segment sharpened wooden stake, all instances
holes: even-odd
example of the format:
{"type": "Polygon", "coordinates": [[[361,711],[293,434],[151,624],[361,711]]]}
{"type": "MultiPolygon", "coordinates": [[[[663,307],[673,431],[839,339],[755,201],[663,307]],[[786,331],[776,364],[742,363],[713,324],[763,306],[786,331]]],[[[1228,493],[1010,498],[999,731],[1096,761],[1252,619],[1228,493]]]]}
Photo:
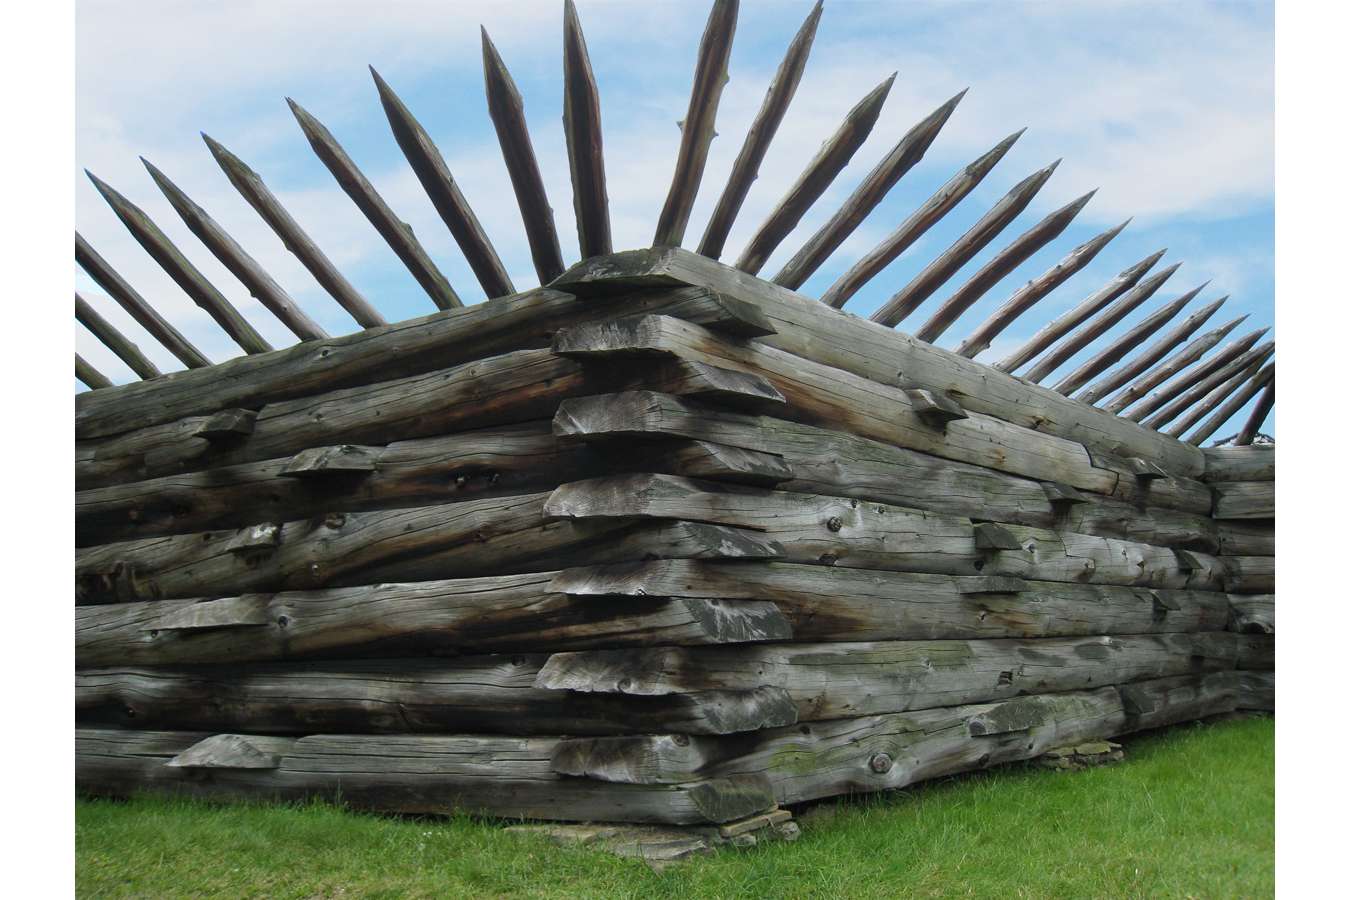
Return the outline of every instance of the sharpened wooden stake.
{"type": "Polygon", "coordinates": [[[76,352],[75,357],[75,377],[91,389],[97,389],[110,387],[112,382],[84,359],[76,352]]]}
{"type": "Polygon", "coordinates": [[[452,234],[479,282],[489,299],[515,293],[514,287],[496,251],[454,179],[442,155],[429,135],[397,95],[372,66],[370,70],[388,120],[396,140],[435,208],[452,234]]]}
{"type": "Polygon", "coordinates": [[[415,236],[411,227],[397,216],[325,126],[293,99],[287,97],[286,101],[314,151],[343,189],[404,264],[438,309],[462,308],[462,301],[415,236]]]}
{"type": "Polygon", "coordinates": [[[159,376],[161,372],[140,350],[137,346],[100,315],[77,291],[75,297],[75,316],[96,337],[143,380],[159,376]]]}
{"type": "Polygon", "coordinates": [[[1216,312],[1229,297],[1225,296],[1193,313],[1138,356],[1107,375],[1077,396],[1081,400],[1090,403],[1107,396],[1141,374],[1188,338],[1216,312]]]}
{"type": "Polygon", "coordinates": [[[833,308],[842,308],[851,297],[881,271],[898,257],[971,192],[1003,157],[1023,133],[1023,129],[1012,134],[960,171],[941,187],[880,244],[850,267],[819,299],[833,308]]]}
{"type": "Polygon", "coordinates": [[[1007,357],[993,365],[995,369],[1011,373],[1041,353],[1063,335],[1134,286],[1164,254],[1166,250],[1160,250],[1123,271],[1101,288],[1086,298],[1070,311],[1058,317],[1041,329],[1030,339],[1007,357]]]}
{"type": "MultiPolygon", "coordinates": [[[[1272,347],[1264,353],[1252,358],[1249,364],[1215,387],[1170,427],[1165,433],[1180,439],[1205,417],[1224,406],[1228,400],[1261,374],[1261,364],[1274,352],[1272,347]]],[[[1236,410],[1237,406],[1216,424],[1216,428],[1236,410]]],[[[1188,439],[1188,443],[1199,443],[1188,439]]]]}
{"type": "Polygon", "coordinates": [[[1166,381],[1198,360],[1248,317],[1245,314],[1189,342],[1185,347],[1173,354],[1156,367],[1138,378],[1104,407],[1107,411],[1119,414],[1153,388],[1166,381]]]}
{"type": "Polygon", "coordinates": [[[906,318],[926,299],[939,288],[958,270],[1003,230],[1030,202],[1053,173],[1060,161],[1056,161],[1019,182],[950,247],[930,263],[903,288],[886,301],[870,318],[888,327],[894,327],[906,318]]]}
{"type": "Polygon", "coordinates": [[[1231,397],[1186,439],[1187,443],[1198,446],[1211,436],[1235,414],[1272,381],[1274,376],[1274,362],[1257,373],[1231,397]]]}
{"type": "Polygon", "coordinates": [[[653,246],[681,246],[693,204],[697,195],[712,139],[716,136],[715,121],[722,91],[729,78],[728,66],[738,15],[738,0],[714,0],[699,48],[688,109],[681,125],[681,141],[671,185],[653,237],[653,246]]]}
{"type": "Polygon", "coordinates": [[[888,78],[870,92],[852,108],[837,131],[825,143],[748,243],[735,264],[736,268],[753,275],[758,273],[776,249],[847,164],[871,133],[896,76],[893,72],[888,78]]]}
{"type": "Polygon", "coordinates": [[[1236,446],[1250,446],[1273,407],[1275,396],[1275,381],[1273,373],[1261,396],[1248,419],[1234,441],[1236,446]]]}
{"type": "Polygon", "coordinates": [[[252,295],[302,341],[326,338],[328,334],[311,319],[265,270],[229,234],[155,166],[142,156],[142,162],[153,179],[188,227],[212,252],[249,290],[252,295]]]}
{"type": "Polygon", "coordinates": [[[914,336],[933,344],[967,310],[982,298],[990,288],[1037,251],[1059,236],[1095,194],[1094,190],[1055,211],[1018,237],[983,266],[947,299],[914,336]]]}
{"type": "Polygon", "coordinates": [[[1213,356],[1188,371],[1183,371],[1136,405],[1125,414],[1125,418],[1139,422],[1175,399],[1185,391],[1233,362],[1251,349],[1269,329],[1263,327],[1229,343],[1213,356]]]}
{"type": "Polygon", "coordinates": [[[198,350],[175,328],[170,324],[137,292],[76,232],[75,237],[75,258],[79,265],[134,319],[188,368],[199,368],[211,365],[210,360],[198,350]]]}
{"type": "Polygon", "coordinates": [[[760,166],[801,80],[823,9],[823,0],[817,0],[809,15],[789,45],[735,161],[722,194],[706,227],[697,252],[713,259],[719,259],[732,226],[753,183],[757,179],[760,166]]]}
{"type": "Polygon", "coordinates": [[[488,108],[522,217],[533,262],[541,284],[547,284],[563,272],[564,266],[553,215],[526,125],[522,96],[485,28],[481,28],[484,74],[488,108]]]}
{"type": "MultiPolygon", "coordinates": [[[[1156,412],[1140,420],[1142,425],[1158,430],[1184,413],[1241,372],[1265,360],[1274,350],[1274,342],[1266,342],[1237,356],[1221,366],[1215,367],[1212,361],[1207,365],[1200,368],[1208,374],[1196,383],[1193,375],[1184,380],[1194,385],[1156,412]]],[[[1167,392],[1171,393],[1176,389],[1173,385],[1167,392]]]]}
{"type": "Polygon", "coordinates": [[[564,126],[573,192],[573,200],[581,259],[613,252],[604,163],[599,94],[583,33],[573,0],[564,0],[564,126]]]}
{"type": "MultiPolygon", "coordinates": [[[[1177,263],[1145,279],[1095,316],[1091,318],[1059,344],[1050,348],[1044,357],[1024,376],[1027,380],[1038,383],[1148,300],[1179,267],[1177,263]]],[[[1203,289],[1204,283],[1196,291],[1203,289]]]]}
{"type": "Polygon", "coordinates": [[[1121,358],[1173,319],[1201,290],[1202,286],[1186,293],[1156,310],[1056,384],[1053,389],[1066,396],[1072,394],[1121,358]]]}
{"type": "Polygon", "coordinates": [[[272,348],[228,301],[185,256],[144,212],[108,185],[86,170],[88,176],[118,216],[145,250],[185,292],[217,322],[236,343],[248,353],[268,352],[272,348]]]}
{"type": "Polygon", "coordinates": [[[800,287],[878,205],[901,178],[920,161],[965,94],[963,90],[943,104],[914,126],[869,173],[835,213],[784,266],[772,279],[775,283],[794,290],[800,287]]]}
{"type": "Polygon", "coordinates": [[[1128,220],[1078,246],[1051,268],[1016,291],[996,310],[964,339],[954,352],[967,358],[973,358],[989,347],[993,340],[1022,315],[1066,280],[1084,267],[1116,236],[1132,221],[1128,220]]]}

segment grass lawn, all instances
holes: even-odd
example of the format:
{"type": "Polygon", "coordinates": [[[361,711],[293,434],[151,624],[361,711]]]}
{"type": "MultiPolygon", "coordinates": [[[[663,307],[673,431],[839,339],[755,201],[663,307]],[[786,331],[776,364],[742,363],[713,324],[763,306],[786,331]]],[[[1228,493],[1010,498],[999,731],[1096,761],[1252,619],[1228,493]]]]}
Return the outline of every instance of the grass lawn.
{"type": "Polygon", "coordinates": [[[700,897],[1263,897],[1274,891],[1274,724],[1272,719],[1250,719],[1210,725],[1189,725],[1127,741],[1125,763],[1071,774],[1016,766],[939,781],[910,791],[834,802],[806,821],[799,841],[729,850],[655,873],[640,862],[505,833],[495,825],[463,819],[394,819],[351,813],[323,804],[293,807],[222,805],[144,798],[126,802],[80,800],[76,820],[77,891],[81,897],[700,897]]]}

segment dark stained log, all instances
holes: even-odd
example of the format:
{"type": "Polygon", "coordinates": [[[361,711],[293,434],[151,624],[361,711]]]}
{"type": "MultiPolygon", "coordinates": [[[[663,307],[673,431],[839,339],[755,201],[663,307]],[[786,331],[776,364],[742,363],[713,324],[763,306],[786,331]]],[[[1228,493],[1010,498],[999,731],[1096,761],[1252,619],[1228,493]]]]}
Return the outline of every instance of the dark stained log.
{"type": "Polygon", "coordinates": [[[964,90],[943,104],[910,129],[868,174],[834,214],[803,246],[771,280],[775,283],[793,290],[801,286],[862,222],[907,172],[920,161],[965,94],[964,90]]]}
{"type": "Polygon", "coordinates": [[[381,101],[396,140],[435,208],[451,232],[484,291],[489,299],[512,294],[515,290],[501,260],[453,177],[443,157],[430,136],[375,69],[370,67],[381,101]]]}
{"type": "Polygon", "coordinates": [[[752,275],[759,272],[772,254],[848,163],[870,134],[896,76],[894,72],[852,108],[837,131],[825,143],[748,243],[735,264],[735,268],[752,275]]]}
{"type": "Polygon", "coordinates": [[[243,283],[254,297],[302,341],[328,337],[327,333],[305,313],[274,279],[217,223],[156,167],[143,158],[143,163],[154,181],[188,227],[230,272],[243,283]]]}
{"type": "Polygon", "coordinates": [[[961,342],[954,352],[967,358],[974,358],[986,349],[998,335],[1057,287],[1092,261],[1101,250],[1132,221],[1128,219],[1119,225],[1079,245],[1052,267],[1016,291],[996,310],[961,342]]]}
{"type": "Polygon", "coordinates": [[[1273,444],[1264,445],[1211,447],[1203,449],[1206,467],[1202,479],[1207,482],[1275,481],[1275,448],[1273,444]]]}
{"type": "Polygon", "coordinates": [[[211,361],[199,351],[175,328],[160,316],[82,237],[77,231],[75,237],[75,258],[82,268],[134,319],[189,369],[210,366],[211,361]]]}
{"type": "Polygon", "coordinates": [[[138,347],[101,316],[77,291],[75,297],[75,318],[142,379],[158,377],[161,373],[155,365],[142,353],[138,347]]]}
{"type": "Polygon", "coordinates": [[[834,308],[841,308],[861,288],[898,257],[971,192],[1003,157],[1026,129],[1012,134],[956,174],[917,209],[879,245],[855,263],[821,295],[820,301],[834,308]]]}
{"type": "Polygon", "coordinates": [[[1219,542],[1219,552],[1224,555],[1253,556],[1273,556],[1275,552],[1275,530],[1273,520],[1259,521],[1221,520],[1214,523],[1219,542]]]}
{"type": "Polygon", "coordinates": [[[246,353],[266,352],[272,349],[230,303],[181,252],[146,214],[123,196],[91,173],[85,172],[119,218],[145,250],[184,291],[194,302],[208,313],[246,353]]]}
{"type": "Polygon", "coordinates": [[[430,297],[437,308],[442,310],[462,307],[462,301],[415,236],[411,227],[396,215],[326,127],[316,118],[288,96],[287,103],[314,151],[343,189],[387,243],[430,297]]]}
{"type": "Polygon", "coordinates": [[[795,724],[797,707],[783,689],[767,685],[747,692],[707,691],[661,697],[631,697],[551,691],[533,687],[547,654],[426,659],[251,664],[231,663],[219,666],[141,667],[123,665],[77,670],[75,682],[76,716],[81,723],[145,729],[173,727],[207,731],[255,730],[272,734],[450,732],[593,735],[641,732],[724,734],[795,724]]]}
{"type": "Polygon", "coordinates": [[[1208,396],[1227,381],[1253,365],[1263,363],[1274,351],[1274,341],[1269,341],[1248,350],[1240,350],[1249,338],[1258,337],[1269,329],[1262,329],[1238,342],[1231,344],[1205,364],[1166,385],[1128,415],[1133,419],[1138,418],[1145,427],[1159,429],[1208,396]],[[1145,413],[1155,409],[1159,401],[1171,400],[1161,409],[1144,418],[1145,413]]]}
{"type": "Polygon", "coordinates": [[[1251,446],[1254,439],[1260,428],[1264,423],[1272,410],[1275,398],[1275,382],[1273,374],[1243,427],[1234,440],[1233,444],[1240,447],[1251,446]]]}
{"type": "Polygon", "coordinates": [[[387,324],[383,318],[366,299],[346,278],[295,220],[265,184],[259,175],[220,143],[203,133],[202,138],[231,183],[280,239],[285,247],[308,269],[315,279],[358,324],[366,328],[387,324]]]}
{"type": "MultiPolygon", "coordinates": [[[[1061,337],[1135,286],[1145,274],[1162,258],[1167,250],[1160,250],[1124,270],[1069,311],[1057,317],[1016,350],[992,366],[997,370],[1011,373],[1039,355],[1061,337]]],[[[1168,272],[1175,271],[1175,265],[1168,272]]]]}
{"type": "Polygon", "coordinates": [[[488,108],[521,214],[534,265],[542,285],[562,274],[564,265],[553,215],[526,125],[522,98],[508,70],[486,31],[483,27],[481,33],[484,73],[488,108]]]}
{"type": "MultiPolygon", "coordinates": [[[[1006,227],[1030,202],[1059,165],[1057,161],[1027,177],[1013,187],[951,246],[931,262],[904,287],[893,295],[870,316],[871,320],[892,328],[903,320],[1006,227]]],[[[1087,200],[1083,199],[1058,211],[1015,242],[1015,247],[1024,239],[1035,239],[1042,228],[1053,229],[1061,218],[1065,226],[1087,200]]]]}
{"type": "Polygon", "coordinates": [[[1241,671],[1237,673],[1238,682],[1237,707],[1240,710],[1255,710],[1273,712],[1275,708],[1275,672],[1241,671]]]}
{"type": "Polygon", "coordinates": [[[1234,712],[1238,703],[1238,676],[1236,672],[1212,672],[1144,681],[1118,687],[1126,717],[1126,731],[1137,731],[1234,712]]]}
{"type": "MultiPolygon", "coordinates": [[[[1039,383],[1079,352],[1148,300],[1179,267],[1179,262],[1144,280],[1101,311],[1090,318],[1058,344],[1054,345],[1024,377],[1034,383],[1039,383]]],[[[1163,310],[1173,314],[1180,308],[1175,302],[1163,310]]],[[[1187,301],[1206,286],[1207,282],[1183,298],[1187,301]]]]}
{"type": "MultiPolygon", "coordinates": [[[[1217,353],[1194,368],[1183,370],[1151,395],[1134,405],[1124,416],[1132,421],[1141,421],[1180,396],[1189,389],[1208,380],[1216,373],[1233,367],[1233,363],[1248,354],[1259,339],[1270,330],[1266,327],[1249,333],[1227,344],[1217,353]]],[[[1210,385],[1217,384],[1222,378],[1210,385]]]]}
{"type": "Polygon", "coordinates": [[[1106,375],[1087,389],[1076,395],[1084,403],[1093,403],[1111,394],[1141,375],[1198,330],[1229,297],[1225,296],[1194,312],[1139,355],[1106,375]]]}
{"type": "Polygon", "coordinates": [[[1274,380],[1274,362],[1257,373],[1238,391],[1229,398],[1203,423],[1186,439],[1188,443],[1198,446],[1209,438],[1235,414],[1269,384],[1274,380]]]}
{"type": "Polygon", "coordinates": [[[1170,356],[1160,364],[1135,380],[1104,407],[1108,411],[1118,414],[1144,396],[1153,388],[1171,378],[1201,358],[1249,316],[1245,314],[1191,341],[1183,348],[1170,356]]]}
{"type": "Polygon", "coordinates": [[[1196,288],[1157,309],[1058,382],[1053,389],[1065,395],[1071,395],[1109,367],[1177,316],[1181,311],[1199,292],[1201,288],[1196,288]]]}
{"type": "MultiPolygon", "coordinates": [[[[1231,571],[1227,589],[1233,593],[1250,593],[1267,594],[1275,592],[1275,558],[1271,556],[1230,556],[1223,559],[1231,571]]],[[[1260,666],[1266,668],[1274,666],[1260,666]]]]}
{"type": "Polygon", "coordinates": [[[113,382],[76,353],[75,358],[75,377],[92,390],[110,387],[113,382]]]}
{"type": "Polygon", "coordinates": [[[979,269],[966,283],[956,290],[916,333],[920,339],[934,342],[967,310],[1001,279],[1060,234],[1095,194],[1094,190],[1052,213],[1016,239],[979,269]]]}
{"type": "Polygon", "coordinates": [[[739,0],[714,0],[698,51],[687,113],[680,124],[681,141],[670,188],[659,218],[652,242],[654,246],[680,246],[699,189],[711,142],[716,135],[715,120],[723,88],[729,79],[728,66],[738,15],[739,0]]]}
{"type": "Polygon", "coordinates": [[[573,191],[573,200],[581,259],[612,253],[612,244],[604,163],[599,94],[582,30],[573,0],[564,0],[563,86],[564,108],[563,119],[573,191]]]}
{"type": "Polygon", "coordinates": [[[1273,634],[1275,630],[1275,594],[1267,595],[1234,595],[1229,597],[1231,610],[1229,629],[1243,634],[1273,634]]]}
{"type": "MultiPolygon", "coordinates": [[[[1268,671],[1275,669],[1275,636],[1271,634],[1233,634],[1237,644],[1233,649],[1238,670],[1268,671]]],[[[1274,561],[1267,559],[1272,565],[1274,561]]]]}
{"type": "Polygon", "coordinates": [[[387,813],[428,814],[469,813],[496,817],[645,822],[685,825],[732,821],[774,808],[773,790],[763,775],[704,780],[682,785],[621,785],[558,775],[549,766],[558,738],[459,735],[312,735],[297,739],[275,769],[189,770],[165,765],[171,758],[212,735],[206,733],[79,728],[76,733],[76,790],[84,794],[122,796],[150,790],[180,796],[227,799],[266,796],[292,802],[322,797],[355,808],[387,813]]]}
{"type": "Polygon", "coordinates": [[[728,181],[708,223],[698,249],[700,254],[716,259],[721,256],[730,230],[753,183],[757,179],[760,165],[783,119],[800,82],[823,9],[823,0],[817,0],[807,18],[789,45],[769,87],[732,168],[728,181]]]}

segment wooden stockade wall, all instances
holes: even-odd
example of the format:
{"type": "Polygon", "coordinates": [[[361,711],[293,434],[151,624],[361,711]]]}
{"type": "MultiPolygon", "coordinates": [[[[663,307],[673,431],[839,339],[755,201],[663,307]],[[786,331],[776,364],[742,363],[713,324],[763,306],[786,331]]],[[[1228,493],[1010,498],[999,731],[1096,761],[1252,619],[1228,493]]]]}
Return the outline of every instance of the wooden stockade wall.
{"type": "Polygon", "coordinates": [[[1035,757],[1061,747],[1242,709],[1274,709],[1274,446],[1252,442],[1273,401],[1272,349],[1255,332],[1206,357],[1237,321],[1181,347],[1222,302],[1211,303],[1119,369],[1106,371],[1180,312],[1199,288],[1165,305],[1052,388],[1038,383],[1155,293],[1171,270],[1144,279],[1157,256],[1124,273],[995,367],[972,357],[1120,230],[1116,228],[1022,289],[953,351],[932,342],[1004,274],[1061,231],[1086,197],[1027,232],[953,295],[914,336],[893,330],[1029,203],[1053,165],[1019,186],[868,322],[838,308],[993,168],[999,148],[967,169],[818,301],[794,292],[921,155],[960,97],[918,124],[772,282],[755,274],[870,128],[880,101],[865,99],[733,267],[715,260],[804,65],[820,6],[792,45],[697,252],[679,249],[703,167],[735,21],[735,3],[716,2],[703,43],[677,170],[652,250],[611,252],[597,102],[574,9],[567,5],[567,120],[582,261],[565,269],[511,78],[485,38],[490,103],[543,286],[517,293],[431,142],[382,80],[379,91],[397,138],[492,300],[466,306],[318,121],[292,104],[316,151],[426,288],[439,312],[389,325],[299,230],[253,172],[212,141],[226,172],[364,330],[330,337],[157,169],[151,173],[203,239],[302,341],[273,351],[128,200],[99,184],[138,239],[249,353],[212,366],[80,239],[78,261],[189,369],[163,376],[81,298],[76,315],[145,379],[116,387],[85,366],[76,407],[76,647],[77,787],[92,794],[161,789],[206,796],[330,797],[375,810],[677,824],[726,823],[813,798],[898,788],[930,777],[1035,757]],[[1231,446],[1198,447],[1259,393],[1258,410],[1231,446]]]}

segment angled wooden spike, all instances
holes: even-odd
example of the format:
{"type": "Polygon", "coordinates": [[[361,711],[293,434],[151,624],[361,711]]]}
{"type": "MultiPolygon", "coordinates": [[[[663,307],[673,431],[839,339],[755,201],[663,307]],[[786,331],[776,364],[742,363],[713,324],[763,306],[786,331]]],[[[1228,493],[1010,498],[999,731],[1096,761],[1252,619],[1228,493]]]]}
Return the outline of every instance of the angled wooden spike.
{"type": "Polygon", "coordinates": [[[840,309],[861,288],[898,257],[971,192],[1003,157],[1023,133],[1023,129],[1012,134],[953,176],[875,248],[855,263],[820,297],[821,302],[840,309]]]}
{"type": "Polygon", "coordinates": [[[963,90],[943,104],[914,126],[869,173],[835,213],[784,266],[773,279],[775,283],[793,289],[799,288],[861,223],[910,169],[920,161],[965,94],[963,90]]]}
{"type": "Polygon", "coordinates": [[[1251,350],[1255,344],[1269,329],[1263,327],[1227,344],[1211,357],[1192,368],[1184,370],[1129,410],[1124,416],[1134,421],[1141,421],[1177,398],[1183,393],[1251,350]]]}
{"type": "Polygon", "coordinates": [[[462,301],[415,236],[411,227],[397,216],[324,125],[289,96],[286,101],[316,154],[332,174],[342,188],[404,264],[438,309],[462,308],[462,301]]]}
{"type": "Polygon", "coordinates": [[[487,102],[489,111],[522,217],[533,262],[541,284],[547,284],[563,272],[564,266],[553,214],[526,125],[522,97],[501,57],[484,28],[480,28],[487,102]]]}
{"type": "Polygon", "coordinates": [[[770,85],[731,170],[728,181],[708,223],[698,249],[699,254],[715,259],[719,259],[732,226],[753,183],[758,176],[759,168],[800,82],[823,9],[823,0],[817,0],[806,20],[790,43],[770,85]]]}
{"type": "Polygon", "coordinates": [[[1095,194],[1094,190],[1050,214],[1018,237],[983,266],[949,297],[918,331],[915,336],[930,343],[934,342],[967,310],[1001,279],[1060,234],[1095,194]]]}
{"type": "Polygon", "coordinates": [[[454,179],[443,157],[429,135],[375,69],[371,67],[371,72],[389,123],[397,142],[436,210],[451,232],[484,291],[489,299],[514,293],[515,289],[496,251],[454,179]]]}
{"type": "Polygon", "coordinates": [[[581,259],[612,253],[612,243],[604,163],[599,94],[584,37],[573,0],[564,0],[564,125],[573,192],[573,200],[581,259]]]}
{"type": "MultiPolygon", "coordinates": [[[[1177,263],[1145,279],[1095,316],[1091,318],[1060,343],[1052,347],[1038,363],[1024,376],[1027,380],[1038,383],[1149,299],[1179,267],[1177,263]]],[[[1197,290],[1203,289],[1204,283],[1197,290]]]]}
{"type": "Polygon", "coordinates": [[[99,314],[77,291],[75,297],[75,314],[78,321],[85,325],[88,330],[125,363],[142,379],[154,378],[161,374],[157,367],[141,352],[139,348],[99,314]]]}
{"type": "Polygon", "coordinates": [[[748,243],[734,267],[750,274],[757,274],[782,241],[797,225],[805,214],[847,164],[872,131],[896,76],[893,72],[888,78],[870,92],[852,108],[837,131],[825,143],[748,243]]]}
{"type": "Polygon", "coordinates": [[[1239,390],[1230,397],[1205,421],[1191,434],[1186,439],[1187,443],[1198,446],[1211,436],[1255,396],[1266,388],[1274,376],[1274,362],[1252,375],[1239,390]]]}
{"type": "Polygon", "coordinates": [[[1060,159],[1020,181],[952,245],[929,264],[903,288],[897,292],[871,316],[871,320],[892,327],[907,318],[922,302],[939,288],[958,270],[994,238],[1027,206],[1058,166],[1060,159]]]}
{"type": "Polygon", "coordinates": [[[1203,400],[1229,380],[1256,363],[1263,362],[1273,351],[1273,342],[1267,342],[1245,352],[1220,367],[1212,368],[1207,375],[1155,413],[1140,420],[1142,425],[1159,430],[1203,400]]]}
{"type": "Polygon", "coordinates": [[[271,277],[229,234],[155,166],[142,156],[141,160],[158,186],[188,227],[212,252],[249,290],[254,296],[302,341],[323,338],[328,336],[271,277]]]}
{"type": "Polygon", "coordinates": [[[342,274],[266,186],[259,175],[220,143],[203,133],[202,138],[231,183],[277,235],[289,251],[297,257],[319,283],[361,326],[367,328],[386,324],[383,318],[342,274]]]}
{"type": "Polygon", "coordinates": [[[1240,390],[1260,373],[1262,364],[1273,354],[1273,346],[1268,346],[1264,351],[1243,355],[1248,363],[1236,371],[1231,371],[1228,377],[1217,384],[1206,394],[1198,399],[1194,406],[1187,408],[1165,433],[1180,439],[1205,417],[1219,408],[1232,396],[1240,390]]]}
{"type": "Polygon", "coordinates": [[[1239,446],[1248,446],[1252,444],[1260,428],[1264,423],[1273,407],[1275,399],[1275,379],[1272,371],[1271,378],[1266,385],[1262,394],[1245,424],[1234,440],[1235,444],[1239,446]]]}
{"type": "Polygon", "coordinates": [[[88,176],[138,242],[178,285],[223,328],[236,343],[248,353],[268,352],[272,348],[228,301],[183,254],[145,213],[108,185],[86,170],[88,176]]]}
{"type": "Polygon", "coordinates": [[[1132,221],[1128,219],[1119,225],[1081,244],[1051,268],[1016,291],[996,310],[964,339],[954,352],[967,358],[973,358],[988,348],[992,341],[1017,319],[1071,276],[1083,268],[1116,236],[1132,221]]]}
{"type": "Polygon", "coordinates": [[[727,68],[735,31],[739,0],[715,0],[699,47],[688,109],[681,125],[681,141],[671,185],[657,224],[652,246],[680,246],[700,184],[712,140],[715,136],[715,118],[723,89],[728,80],[727,68]]]}
{"type": "Polygon", "coordinates": [[[1148,369],[1197,331],[1227,300],[1226,295],[1193,313],[1138,356],[1109,373],[1090,387],[1076,396],[1089,404],[1112,393],[1148,369]]]}
{"type": "Polygon", "coordinates": [[[1086,319],[1134,286],[1164,254],[1166,250],[1161,250],[1122,271],[1105,285],[1083,300],[1074,308],[1058,317],[1041,329],[1023,345],[992,366],[1001,371],[1012,372],[1037,356],[1058,339],[1086,319]]]}
{"type": "Polygon", "coordinates": [[[136,291],[76,231],[75,238],[75,257],[80,266],[134,319],[188,368],[211,366],[210,360],[198,350],[175,328],[159,315],[140,294],[136,291]]]}
{"type": "Polygon", "coordinates": [[[1173,319],[1202,289],[1196,288],[1157,309],[1057,383],[1053,389],[1068,396],[1105,370],[1173,319]]]}
{"type": "Polygon", "coordinates": [[[109,387],[113,384],[109,379],[76,353],[75,358],[75,377],[91,389],[97,389],[109,387]]]}
{"type": "Polygon", "coordinates": [[[1198,360],[1245,320],[1249,316],[1245,314],[1191,341],[1184,347],[1138,378],[1122,391],[1104,407],[1108,411],[1118,414],[1144,396],[1156,386],[1165,382],[1198,360]]]}

